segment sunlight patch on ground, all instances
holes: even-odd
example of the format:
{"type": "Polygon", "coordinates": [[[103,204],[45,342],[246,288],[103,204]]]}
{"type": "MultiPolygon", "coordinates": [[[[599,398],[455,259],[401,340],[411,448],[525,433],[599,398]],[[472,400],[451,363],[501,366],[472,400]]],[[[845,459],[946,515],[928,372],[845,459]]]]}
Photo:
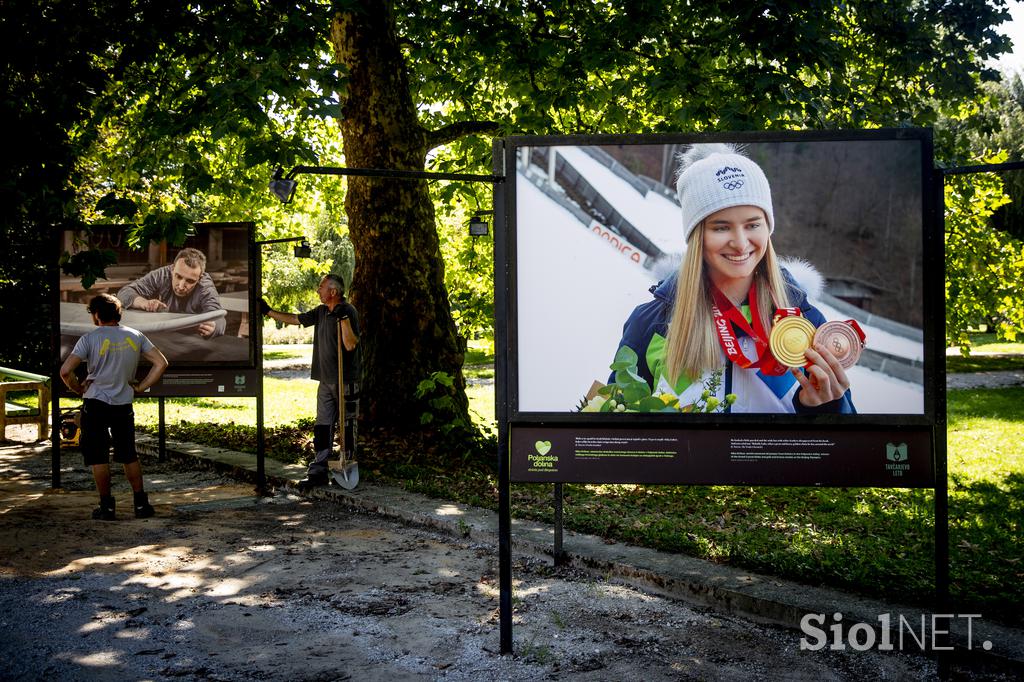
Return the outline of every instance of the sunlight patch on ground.
{"type": "Polygon", "coordinates": [[[84,571],[88,568],[96,566],[103,566],[118,565],[124,568],[138,568],[144,565],[145,561],[157,557],[175,557],[177,552],[186,553],[188,548],[165,548],[161,549],[156,545],[144,545],[126,549],[122,551],[107,555],[98,555],[76,559],[63,567],[51,571],[46,575],[55,576],[61,576],[84,571]]]}
{"type": "Polygon", "coordinates": [[[87,667],[104,667],[119,666],[123,665],[122,652],[114,651],[104,651],[83,655],[74,655],[70,659],[77,664],[87,667]]]}
{"type": "Polygon", "coordinates": [[[434,513],[444,516],[462,516],[465,512],[454,504],[447,504],[436,508],[434,513]]]}
{"type": "Polygon", "coordinates": [[[5,514],[27,504],[38,500],[44,496],[41,492],[34,494],[20,494],[9,496],[0,503],[0,515],[5,514]]]}
{"type": "Polygon", "coordinates": [[[120,631],[114,636],[118,639],[142,641],[147,641],[151,635],[149,628],[137,627],[130,627],[120,631]]]}
{"type": "Polygon", "coordinates": [[[252,585],[252,580],[243,580],[232,578],[219,580],[205,590],[206,596],[213,597],[227,597],[236,595],[252,585]]]}

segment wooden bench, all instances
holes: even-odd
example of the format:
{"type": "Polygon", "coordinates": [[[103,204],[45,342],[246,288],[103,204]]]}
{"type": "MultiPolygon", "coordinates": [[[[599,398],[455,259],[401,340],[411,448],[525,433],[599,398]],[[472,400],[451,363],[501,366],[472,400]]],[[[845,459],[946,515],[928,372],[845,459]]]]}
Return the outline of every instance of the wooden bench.
{"type": "Polygon", "coordinates": [[[49,424],[50,382],[48,377],[15,369],[0,367],[0,441],[6,440],[6,427],[11,424],[35,424],[37,428],[37,442],[44,440],[49,436],[49,424]],[[7,400],[8,393],[36,391],[38,403],[36,410],[7,400]]]}

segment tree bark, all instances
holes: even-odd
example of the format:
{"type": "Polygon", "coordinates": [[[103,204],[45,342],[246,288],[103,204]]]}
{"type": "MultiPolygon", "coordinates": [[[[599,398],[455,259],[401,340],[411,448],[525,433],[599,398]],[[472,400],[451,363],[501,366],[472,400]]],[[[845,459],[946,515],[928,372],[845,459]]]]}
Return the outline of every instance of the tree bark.
{"type": "MultiPolygon", "coordinates": [[[[464,418],[469,414],[462,371],[465,345],[457,333],[444,283],[444,269],[435,222],[435,213],[425,181],[361,177],[350,177],[345,201],[356,262],[350,296],[360,315],[364,402],[368,419],[374,426],[417,428],[424,405],[413,397],[418,383],[437,370],[445,372],[455,379],[455,414],[464,418]]],[[[408,70],[399,47],[392,3],[388,0],[363,0],[355,10],[334,15],[331,36],[337,62],[346,66],[348,79],[340,120],[346,166],[406,170],[424,170],[427,149],[428,132],[420,125],[409,89],[408,70]]]]}

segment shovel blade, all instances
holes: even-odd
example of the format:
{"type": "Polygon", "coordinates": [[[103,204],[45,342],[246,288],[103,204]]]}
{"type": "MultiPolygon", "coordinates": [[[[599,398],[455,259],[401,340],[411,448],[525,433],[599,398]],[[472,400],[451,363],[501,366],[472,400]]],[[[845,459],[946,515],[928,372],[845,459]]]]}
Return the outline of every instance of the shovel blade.
{"type": "Polygon", "coordinates": [[[357,486],[359,481],[359,476],[358,463],[354,461],[350,460],[345,462],[335,461],[330,462],[329,467],[332,476],[335,482],[344,489],[351,490],[357,486]]]}

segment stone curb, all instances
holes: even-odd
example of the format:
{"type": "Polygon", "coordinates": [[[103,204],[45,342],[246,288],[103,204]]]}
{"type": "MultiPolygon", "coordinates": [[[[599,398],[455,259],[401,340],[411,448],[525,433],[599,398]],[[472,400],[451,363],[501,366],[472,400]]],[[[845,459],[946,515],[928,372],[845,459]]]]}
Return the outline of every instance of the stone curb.
{"type": "MultiPolygon", "coordinates": [[[[667,596],[759,622],[794,629],[794,646],[805,636],[800,630],[801,619],[807,614],[820,614],[824,619],[813,624],[828,634],[828,645],[833,644],[834,613],[842,614],[842,642],[848,645],[848,628],[862,622],[872,627],[877,642],[883,641],[878,617],[891,613],[890,640],[898,650],[900,640],[907,652],[922,653],[912,630],[919,640],[922,621],[932,634],[932,611],[825,588],[799,584],[690,557],[607,541],[600,537],[564,531],[565,565],[575,566],[667,596]]],[[[405,522],[439,530],[453,536],[497,545],[497,513],[461,504],[433,499],[397,488],[364,482],[352,492],[334,486],[317,488],[304,495],[309,498],[330,500],[405,522]]],[[[977,618],[952,618],[951,636],[956,648],[952,658],[1024,674],[1024,631],[977,618]],[[991,650],[984,650],[982,642],[991,642],[991,650]]],[[[255,484],[255,456],[197,444],[166,441],[168,457],[207,467],[255,484]]],[[[512,546],[531,555],[553,555],[554,528],[535,521],[512,519],[512,546]]],[[[305,474],[305,466],[283,464],[267,457],[264,469],[269,486],[291,489],[305,474]]],[[[157,439],[150,434],[137,434],[138,452],[155,457],[158,453],[157,439]]],[[[939,621],[938,630],[944,629],[946,621],[939,621]]]]}

